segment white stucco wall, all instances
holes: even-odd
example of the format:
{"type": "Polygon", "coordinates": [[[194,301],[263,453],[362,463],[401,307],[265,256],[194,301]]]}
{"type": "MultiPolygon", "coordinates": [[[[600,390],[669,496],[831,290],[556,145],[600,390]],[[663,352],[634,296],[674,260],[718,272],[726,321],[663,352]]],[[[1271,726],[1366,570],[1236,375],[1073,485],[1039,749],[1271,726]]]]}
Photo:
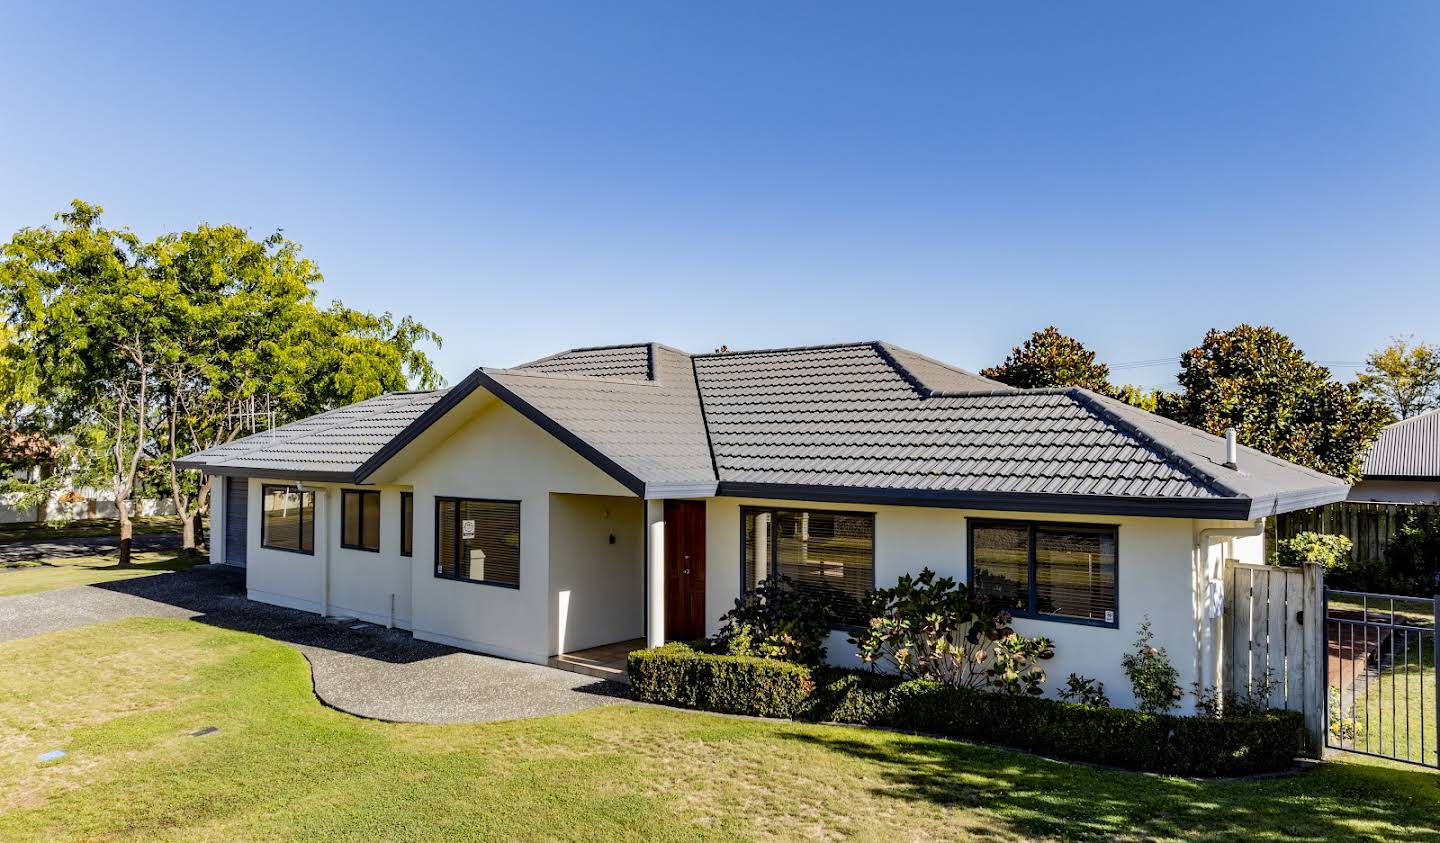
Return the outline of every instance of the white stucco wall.
{"type": "Polygon", "coordinates": [[[306,488],[316,491],[315,512],[315,551],[313,555],[262,547],[262,490],[265,485],[292,485],[293,481],[251,478],[248,485],[247,552],[246,582],[249,599],[319,613],[323,610],[324,590],[323,568],[328,547],[324,539],[332,528],[328,501],[333,492],[328,488],[306,483],[306,488]]]}
{"type": "Polygon", "coordinates": [[[550,584],[555,620],[552,626],[551,652],[568,652],[641,637],[644,632],[644,503],[638,498],[600,497],[554,494],[550,496],[550,584]]]}
{"type": "Polygon", "coordinates": [[[412,626],[417,637],[502,656],[542,663],[552,654],[558,628],[556,602],[550,580],[550,493],[633,497],[628,490],[508,406],[492,399],[480,402],[469,422],[421,456],[397,479],[414,488],[416,530],[412,571],[412,626]],[[519,500],[521,505],[520,585],[518,589],[434,577],[434,499],[437,495],[519,500]]]}
{"type": "MultiPolygon", "coordinates": [[[[1187,693],[1200,674],[1200,626],[1195,584],[1199,578],[1193,550],[1195,522],[1185,519],[1054,515],[1049,513],[1007,513],[929,508],[809,504],[794,502],[717,498],[707,501],[707,634],[718,632],[718,618],[731,608],[741,586],[740,553],[741,507],[753,505],[874,512],[876,584],[890,586],[902,572],[916,573],[924,567],[967,582],[967,517],[1117,525],[1119,541],[1118,627],[1110,628],[1030,618],[1015,619],[1015,628],[1025,635],[1044,635],[1055,641],[1056,657],[1045,664],[1051,694],[1071,671],[1101,680],[1115,705],[1133,706],[1133,698],[1119,658],[1133,646],[1137,627],[1147,614],[1151,618],[1156,644],[1165,647],[1187,693]]],[[[861,666],[844,633],[833,633],[828,646],[829,661],[840,666],[861,666]]]]}
{"type": "Polygon", "coordinates": [[[1440,478],[1431,480],[1419,481],[1395,480],[1364,480],[1352,486],[1348,498],[1351,501],[1420,504],[1440,504],[1440,478]]]}

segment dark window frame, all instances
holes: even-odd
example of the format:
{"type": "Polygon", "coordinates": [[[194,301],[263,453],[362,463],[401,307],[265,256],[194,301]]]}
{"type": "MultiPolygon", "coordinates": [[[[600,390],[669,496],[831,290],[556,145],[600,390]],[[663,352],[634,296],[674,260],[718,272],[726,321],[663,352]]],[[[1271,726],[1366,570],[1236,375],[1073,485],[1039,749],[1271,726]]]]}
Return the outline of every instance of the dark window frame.
{"type": "MultiPolygon", "coordinates": [[[[820,509],[788,506],[749,506],[741,506],[739,519],[740,545],[740,591],[742,595],[749,593],[746,559],[747,553],[746,514],[765,513],[772,514],[780,512],[787,512],[862,517],[870,522],[871,553],[870,558],[870,592],[877,588],[878,541],[876,527],[876,511],[859,510],[820,509]]],[[[766,562],[765,576],[756,580],[764,579],[774,572],[779,542],[771,539],[769,556],[766,562]]],[[[830,626],[832,631],[853,632],[859,630],[861,626],[834,621],[830,626]]]]}
{"type": "Polygon", "coordinates": [[[399,509],[400,515],[400,557],[413,557],[414,521],[414,492],[401,492],[399,509]],[[407,543],[411,546],[411,550],[406,550],[407,543]]]}
{"type": "Polygon", "coordinates": [[[967,522],[967,583],[975,583],[974,528],[987,526],[1028,527],[1027,575],[1027,605],[1025,609],[1006,609],[1013,617],[1039,621],[1071,624],[1112,629],[1118,629],[1120,625],[1120,525],[1099,523],[1066,522],[992,518],[980,519],[969,518],[967,522]],[[1108,531],[1112,535],[1115,548],[1115,570],[1114,621],[1109,623],[1102,619],[1083,618],[1038,612],[1036,544],[1036,528],[1077,528],[1108,531]]]}
{"type": "MultiPolygon", "coordinates": [[[[440,510],[442,502],[454,502],[454,526],[456,537],[455,545],[458,552],[462,540],[459,538],[461,531],[460,504],[466,502],[498,504],[512,504],[516,507],[517,531],[516,553],[517,559],[517,578],[523,570],[523,557],[522,553],[523,539],[522,500],[502,499],[450,496],[434,496],[434,557],[433,574],[435,578],[458,582],[518,590],[522,587],[519,582],[512,583],[496,580],[483,580],[444,573],[441,568],[440,549],[440,527],[441,521],[440,510]]],[[[458,572],[459,566],[457,557],[454,567],[458,572]]]]}
{"type": "Polygon", "coordinates": [[[380,531],[383,523],[383,501],[379,490],[367,489],[344,488],[340,489],[341,503],[340,548],[375,553],[380,553],[382,540],[380,531]],[[374,496],[377,503],[376,546],[372,548],[359,544],[350,544],[345,542],[345,527],[347,522],[348,498],[353,495],[360,497],[357,515],[357,530],[361,543],[364,539],[365,529],[365,515],[364,496],[374,496]]]}
{"type": "Polygon", "coordinates": [[[314,556],[314,546],[315,542],[314,529],[315,492],[292,484],[261,484],[261,505],[260,510],[261,548],[309,556],[314,556]],[[265,500],[272,491],[284,493],[293,492],[300,494],[300,515],[297,536],[302,546],[301,548],[290,548],[269,543],[265,505],[265,500]],[[304,503],[307,495],[310,499],[311,521],[311,548],[307,550],[303,549],[304,528],[304,503]]]}

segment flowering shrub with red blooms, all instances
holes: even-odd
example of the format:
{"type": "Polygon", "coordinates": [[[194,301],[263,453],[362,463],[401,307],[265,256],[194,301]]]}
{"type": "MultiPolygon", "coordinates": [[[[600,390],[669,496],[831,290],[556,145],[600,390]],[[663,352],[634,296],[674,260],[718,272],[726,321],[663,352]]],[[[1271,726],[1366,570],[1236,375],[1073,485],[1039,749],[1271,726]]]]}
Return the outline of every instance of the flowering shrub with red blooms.
{"type": "Polygon", "coordinates": [[[1131,683],[1139,711],[1155,714],[1165,713],[1179,705],[1185,693],[1178,684],[1179,674],[1170,662],[1165,648],[1152,646],[1153,635],[1148,615],[1139,627],[1134,652],[1125,655],[1122,659],[1122,666],[1131,683]]]}

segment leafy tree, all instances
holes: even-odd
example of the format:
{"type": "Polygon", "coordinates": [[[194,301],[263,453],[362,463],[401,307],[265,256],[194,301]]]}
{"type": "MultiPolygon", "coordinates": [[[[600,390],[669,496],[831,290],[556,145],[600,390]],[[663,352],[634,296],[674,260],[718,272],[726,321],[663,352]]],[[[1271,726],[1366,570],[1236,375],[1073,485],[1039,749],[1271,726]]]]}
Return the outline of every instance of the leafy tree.
{"type": "Polygon", "coordinates": [[[1421,342],[1413,344],[1402,338],[1396,338],[1387,346],[1367,356],[1367,367],[1357,380],[1366,394],[1390,407],[1399,418],[1407,418],[1440,406],[1440,347],[1421,342]]]}
{"type": "Polygon", "coordinates": [[[1162,389],[1146,389],[1128,384],[1120,387],[1113,392],[1112,397],[1148,412],[1156,412],[1158,405],[1164,394],[1162,389]]]}
{"type": "Polygon", "coordinates": [[[0,252],[0,312],[12,339],[2,351],[16,373],[34,378],[31,392],[52,429],[62,431],[75,450],[67,464],[83,475],[107,478],[120,509],[121,565],[129,565],[131,526],[127,504],[143,486],[147,494],[167,488],[184,522],[184,552],[194,554],[199,517],[208,509],[209,480],[173,467],[175,457],[234,439],[245,432],[242,408],[261,398],[277,424],[391,390],[439,385],[440,377],[419,344],[440,339],[414,320],[352,310],[337,302],[322,310],[314,301],[321,274],[296,245],[277,233],[258,241],[236,226],[205,226],[143,243],[131,232],[100,227],[101,208],[77,200],[56,218],[62,226],[23,229],[0,252]]]}
{"type": "Polygon", "coordinates": [[[1018,388],[1044,388],[1078,386],[1106,395],[1115,392],[1109,381],[1109,367],[1096,361],[1096,355],[1077,340],[1059,332],[1055,326],[1050,326],[1035,333],[1020,346],[1013,348],[1009,356],[997,366],[985,369],[980,373],[984,376],[1018,388]]]}
{"type": "Polygon", "coordinates": [[[388,391],[407,389],[412,379],[425,389],[438,385],[440,378],[419,344],[426,340],[439,344],[437,335],[407,317],[396,322],[389,314],[377,315],[348,309],[338,302],[323,310],[314,305],[315,287],[323,280],[315,264],[302,256],[300,247],[277,233],[258,241],[238,227],[201,225],[192,231],[162,236],[148,247],[155,271],[173,305],[159,377],[163,419],[161,465],[168,478],[168,490],[183,521],[182,544],[186,555],[194,554],[199,517],[208,510],[210,478],[174,467],[174,458],[232,440],[255,428],[254,407],[272,413],[277,425],[388,391]]]}
{"type": "Polygon", "coordinates": [[[120,516],[120,566],[129,566],[132,525],[127,507],[150,442],[159,340],[169,328],[164,293],[149,274],[143,245],[131,231],[106,229],[98,223],[102,209],[75,199],[69,211],[55,215],[60,227],[22,228],[0,252],[0,300],[16,342],[34,364],[37,394],[43,394],[56,422],[66,428],[98,423],[107,442],[107,472],[120,516]]]}
{"type": "Polygon", "coordinates": [[[1351,481],[1358,479],[1360,459],[1392,416],[1383,404],[1363,397],[1357,384],[1343,384],[1332,380],[1328,369],[1308,360],[1289,338],[1274,329],[1243,324],[1229,331],[1210,330],[1201,345],[1182,354],[1179,380],[1184,392],[1161,397],[1158,413],[1218,435],[1233,426],[1242,445],[1351,481]]]}

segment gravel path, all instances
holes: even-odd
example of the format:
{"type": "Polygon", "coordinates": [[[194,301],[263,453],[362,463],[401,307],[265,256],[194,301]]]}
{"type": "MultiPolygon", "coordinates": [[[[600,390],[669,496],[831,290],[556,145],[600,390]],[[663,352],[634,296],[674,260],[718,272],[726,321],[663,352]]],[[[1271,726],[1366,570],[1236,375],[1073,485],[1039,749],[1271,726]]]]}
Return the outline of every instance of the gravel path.
{"type": "Polygon", "coordinates": [[[484,656],[414,639],[409,633],[366,624],[360,630],[307,613],[249,601],[245,598],[243,570],[204,564],[191,570],[112,583],[0,598],[0,642],[109,620],[141,616],[189,618],[221,627],[256,633],[297,648],[311,663],[316,694],[328,705],[361,716],[403,722],[434,723],[478,722],[555,714],[622,701],[628,689],[622,685],[536,665],[484,656]]]}
{"type": "MultiPolygon", "coordinates": [[[[0,565],[22,561],[32,561],[49,558],[66,558],[96,555],[118,552],[120,540],[115,536],[20,540],[0,543],[0,565]]],[[[132,551],[139,552],[177,549],[181,548],[181,536],[177,533],[148,533],[133,535],[132,540],[132,551]]]]}

